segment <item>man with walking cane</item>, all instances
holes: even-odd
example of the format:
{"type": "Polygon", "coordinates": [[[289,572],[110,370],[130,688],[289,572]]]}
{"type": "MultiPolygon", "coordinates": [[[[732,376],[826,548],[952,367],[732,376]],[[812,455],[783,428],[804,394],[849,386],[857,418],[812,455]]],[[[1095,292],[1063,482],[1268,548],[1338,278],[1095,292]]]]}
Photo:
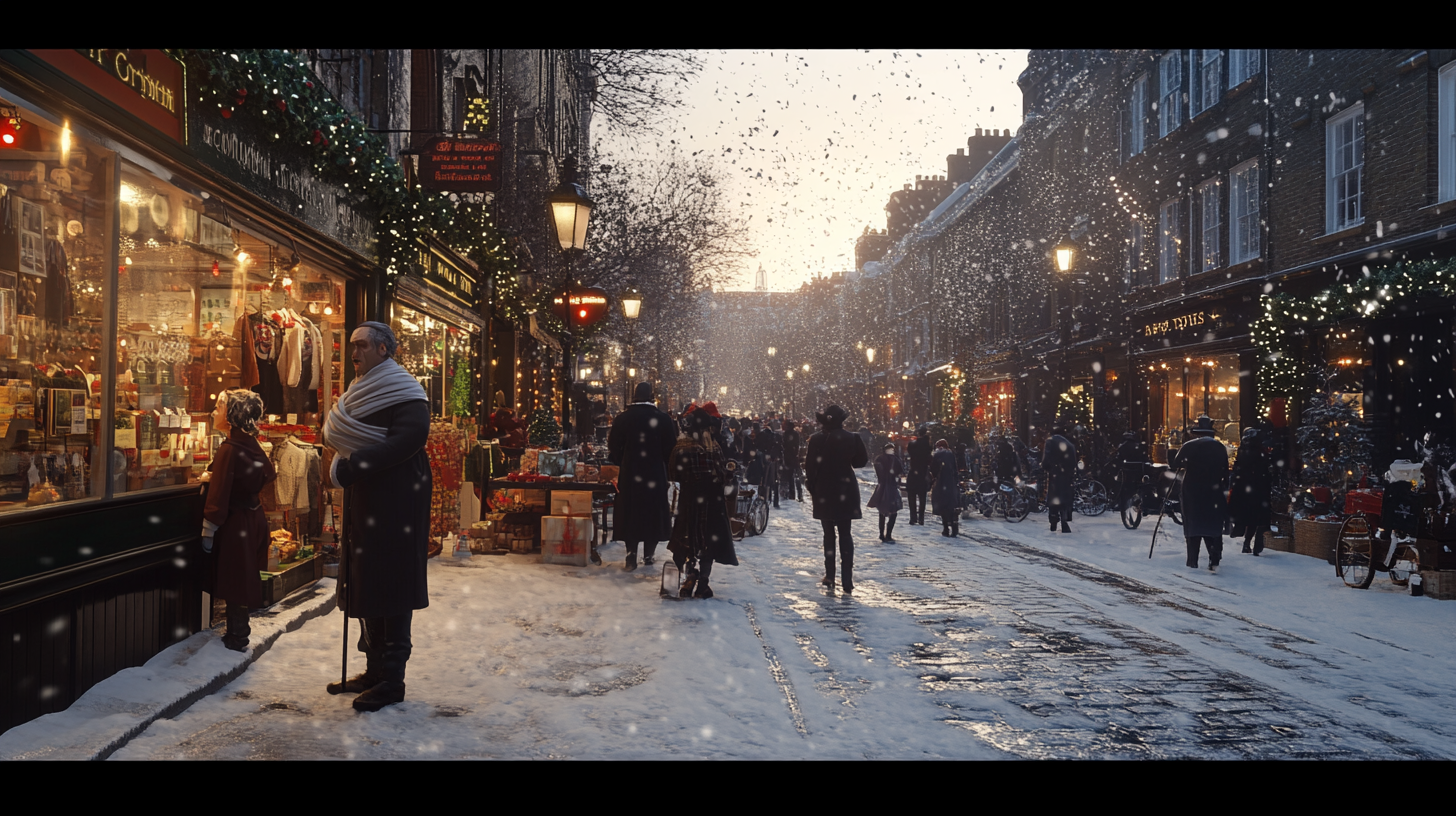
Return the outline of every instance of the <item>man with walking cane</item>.
{"type": "Polygon", "coordinates": [[[1195,427],[1188,429],[1193,438],[1183,444],[1171,466],[1184,471],[1180,504],[1187,550],[1187,567],[1197,569],[1201,539],[1209,552],[1209,572],[1217,573],[1221,557],[1227,510],[1228,475],[1229,471],[1227,448],[1216,438],[1212,418],[1200,415],[1195,427]]]}
{"type": "Polygon", "coordinates": [[[339,598],[345,616],[346,655],[348,616],[362,619],[358,648],[367,656],[364,673],[327,685],[329,694],[359,693],[352,706],[358,711],[375,711],[405,699],[405,667],[412,649],[410,630],[413,610],[428,607],[426,568],[431,495],[431,475],[425,449],[430,420],[428,398],[417,380],[393,360],[398,341],[389,326],[373,321],[361,323],[350,336],[351,357],[358,375],[328,415],[323,430],[323,442],[337,452],[330,469],[330,483],[344,489],[339,598]]]}

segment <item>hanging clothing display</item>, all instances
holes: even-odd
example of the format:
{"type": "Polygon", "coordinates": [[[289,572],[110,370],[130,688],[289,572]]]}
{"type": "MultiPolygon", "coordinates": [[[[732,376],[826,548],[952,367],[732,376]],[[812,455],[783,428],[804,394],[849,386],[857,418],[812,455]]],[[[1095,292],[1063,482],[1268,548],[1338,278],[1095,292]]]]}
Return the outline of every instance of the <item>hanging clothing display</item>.
{"type": "Polygon", "coordinates": [[[318,470],[319,458],[317,450],[311,445],[304,444],[292,436],[285,441],[275,445],[272,458],[278,476],[276,482],[276,499],[279,507],[294,510],[296,516],[309,512],[311,504],[308,482],[310,474],[318,470]]]}

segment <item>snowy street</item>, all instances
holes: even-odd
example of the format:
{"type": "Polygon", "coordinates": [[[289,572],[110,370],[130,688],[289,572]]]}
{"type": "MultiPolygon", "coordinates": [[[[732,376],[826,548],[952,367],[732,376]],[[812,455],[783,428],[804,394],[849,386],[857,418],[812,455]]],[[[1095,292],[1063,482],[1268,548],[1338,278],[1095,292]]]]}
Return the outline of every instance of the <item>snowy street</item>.
{"type": "MultiPolygon", "coordinates": [[[[967,520],[960,539],[942,538],[938,526],[897,526],[893,545],[875,541],[873,516],[855,525],[857,586],[852,596],[824,592],[818,527],[803,504],[789,503],[772,515],[767,534],[740,542],[741,567],[715,570],[713,600],[660,600],[657,568],[622,572],[620,544],[607,549],[605,567],[562,568],[517,555],[431,563],[431,607],[416,614],[406,702],[365,716],[323,690],[338,674],[342,618],[336,611],[284,636],[240,678],[172,720],[160,720],[114,755],[116,759],[365,758],[960,758],[1450,758],[1456,739],[1456,668],[1445,645],[1456,631],[1456,604],[1409,597],[1386,582],[1364,592],[1343,588],[1323,561],[1275,551],[1254,559],[1227,545],[1220,574],[1186,569],[1181,540],[1164,538],[1149,562],[1150,529],[1126,531],[1114,515],[1073,519],[1073,535],[1049,534],[1042,521],[967,520]]],[[[362,655],[353,652],[350,672],[362,669],[362,655]]]]}

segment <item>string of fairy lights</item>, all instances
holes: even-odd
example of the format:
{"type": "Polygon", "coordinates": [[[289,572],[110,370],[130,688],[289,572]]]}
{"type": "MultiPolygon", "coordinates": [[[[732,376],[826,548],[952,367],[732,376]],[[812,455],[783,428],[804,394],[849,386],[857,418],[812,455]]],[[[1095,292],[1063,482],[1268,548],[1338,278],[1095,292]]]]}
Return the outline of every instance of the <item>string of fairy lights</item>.
{"type": "MultiPolygon", "coordinates": [[[[495,284],[495,310],[508,320],[521,319],[528,308],[516,277],[520,270],[504,234],[495,226],[483,202],[455,201],[447,194],[433,193],[406,185],[404,171],[383,142],[326,90],[296,53],[281,49],[184,49],[172,53],[200,68],[199,103],[215,105],[220,117],[237,120],[267,142],[288,146],[309,162],[317,178],[338,184],[372,206],[378,215],[378,258],[390,287],[414,256],[417,237],[431,232],[492,276],[495,284]]],[[[487,100],[474,100],[467,111],[469,126],[484,126],[490,116],[487,100]]]]}
{"type": "Polygon", "coordinates": [[[1271,400],[1291,396],[1306,390],[1308,368],[1295,344],[1313,328],[1353,317],[1375,317],[1397,302],[1424,294],[1446,297],[1456,296],[1456,259],[1405,261],[1377,267],[1362,266],[1358,277],[1332,285],[1311,296],[1302,298],[1283,293],[1266,294],[1261,297],[1262,313],[1253,321],[1252,333],[1262,361],[1257,377],[1261,416],[1269,416],[1271,400]]]}

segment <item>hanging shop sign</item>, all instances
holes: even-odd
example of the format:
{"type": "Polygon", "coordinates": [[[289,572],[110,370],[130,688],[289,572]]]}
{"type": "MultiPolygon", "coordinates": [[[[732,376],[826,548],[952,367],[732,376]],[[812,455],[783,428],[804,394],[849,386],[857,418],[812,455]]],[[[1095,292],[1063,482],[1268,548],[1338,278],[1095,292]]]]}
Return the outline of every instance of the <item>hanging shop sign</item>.
{"type": "Polygon", "coordinates": [[[158,49],[36,49],[30,53],[178,142],[186,142],[185,69],[182,63],[158,49]]]}
{"type": "Polygon", "coordinates": [[[309,169],[308,160],[302,156],[285,156],[278,145],[264,143],[255,132],[236,120],[224,119],[213,109],[194,106],[189,112],[190,147],[199,160],[250,190],[289,215],[327,235],[365,258],[373,258],[376,250],[375,221],[346,189],[317,178],[309,169]]]}
{"type": "Polygon", "coordinates": [[[466,261],[444,247],[436,240],[427,241],[421,240],[418,247],[417,263],[420,271],[425,279],[452,296],[463,306],[473,310],[477,303],[478,272],[466,261]]]}
{"type": "Polygon", "coordinates": [[[439,137],[430,141],[421,152],[419,156],[417,177],[421,186],[434,191],[464,193],[497,192],[501,189],[500,159],[503,151],[500,143],[475,139],[460,139],[448,137],[439,137]]]}
{"type": "MultiPolygon", "coordinates": [[[[569,322],[571,326],[587,326],[595,324],[606,317],[608,308],[608,300],[606,291],[599,288],[579,288],[570,292],[570,302],[572,309],[569,322]]],[[[553,299],[552,311],[559,319],[567,320],[567,313],[563,305],[563,298],[558,296],[553,299]]]]}

